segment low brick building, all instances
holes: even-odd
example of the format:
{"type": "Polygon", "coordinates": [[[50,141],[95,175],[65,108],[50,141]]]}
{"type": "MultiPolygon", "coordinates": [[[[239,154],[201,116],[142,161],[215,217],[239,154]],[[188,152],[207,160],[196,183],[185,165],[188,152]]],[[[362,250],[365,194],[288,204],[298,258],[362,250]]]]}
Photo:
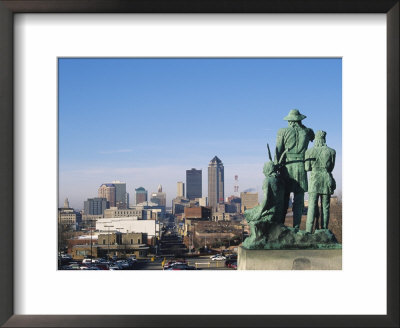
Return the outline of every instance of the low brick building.
{"type": "Polygon", "coordinates": [[[120,233],[116,232],[118,233],[109,233],[111,234],[105,233],[99,234],[98,239],[98,244],[103,246],[108,244],[113,245],[117,244],[120,245],[147,244],[147,235],[143,233],[120,233]]]}
{"type": "Polygon", "coordinates": [[[145,257],[150,247],[147,245],[148,239],[146,233],[127,233],[113,232],[111,233],[101,233],[97,235],[96,234],[92,235],[92,239],[88,236],[82,236],[78,238],[73,238],[68,241],[68,253],[71,254],[74,259],[81,260],[88,256],[92,255],[94,257],[106,257],[115,255],[122,258],[134,255],[138,257],[145,257]]]}
{"type": "Polygon", "coordinates": [[[119,258],[126,258],[133,255],[137,258],[141,258],[146,257],[150,247],[144,244],[124,245],[117,245],[93,245],[92,247],[89,245],[77,245],[73,246],[71,254],[74,260],[81,260],[91,255],[95,258],[105,258],[115,256],[119,258]]]}
{"type": "Polygon", "coordinates": [[[197,206],[199,207],[187,207],[184,209],[184,213],[185,219],[210,219],[211,217],[211,208],[202,206],[197,206]]]}
{"type": "Polygon", "coordinates": [[[92,236],[88,235],[83,235],[78,237],[72,238],[67,240],[68,248],[68,254],[71,254],[72,252],[73,247],[77,245],[96,245],[98,240],[97,241],[98,236],[94,234],[92,236]]]}

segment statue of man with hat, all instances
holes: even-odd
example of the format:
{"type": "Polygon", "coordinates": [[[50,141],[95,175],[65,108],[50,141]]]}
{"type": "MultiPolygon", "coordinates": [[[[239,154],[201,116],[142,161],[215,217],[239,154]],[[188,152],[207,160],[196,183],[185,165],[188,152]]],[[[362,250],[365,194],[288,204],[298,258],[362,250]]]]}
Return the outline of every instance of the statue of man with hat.
{"type": "Polygon", "coordinates": [[[314,146],[306,151],[305,158],[305,167],[306,171],[311,171],[310,177],[308,194],[309,194],[307,221],[306,226],[306,231],[311,233],[313,228],[315,217],[315,213],[318,208],[318,198],[321,197],[321,208],[322,206],[321,217],[322,229],[328,229],[330,204],[330,197],[336,188],[336,183],[331,173],[335,165],[335,161],[336,153],[334,149],[330,148],[326,145],[326,131],[317,131],[315,138],[314,146]]]}
{"type": "Polygon", "coordinates": [[[293,227],[299,229],[304,205],[304,193],[308,191],[307,175],[304,162],[305,157],[305,153],[308,147],[309,142],[314,140],[315,135],[312,129],[308,128],[302,124],[302,120],[307,117],[301,114],[298,109],[292,109],[284,119],[288,121],[288,127],[279,129],[277,134],[276,151],[277,158],[280,159],[283,153],[285,156],[285,161],[281,171],[285,182],[284,203],[282,213],[281,223],[284,224],[289,202],[290,193],[294,192],[293,206],[293,227]]]}

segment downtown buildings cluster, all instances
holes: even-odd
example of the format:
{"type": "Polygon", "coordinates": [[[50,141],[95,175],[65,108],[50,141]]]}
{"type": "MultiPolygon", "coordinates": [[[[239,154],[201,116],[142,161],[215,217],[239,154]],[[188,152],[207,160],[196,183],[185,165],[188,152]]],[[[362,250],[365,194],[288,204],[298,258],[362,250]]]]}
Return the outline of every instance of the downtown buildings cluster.
{"type": "Polygon", "coordinates": [[[149,253],[159,254],[160,250],[160,242],[166,225],[172,222],[178,234],[182,236],[186,248],[192,250],[203,247],[215,247],[219,245],[236,246],[243,241],[243,235],[247,230],[247,225],[243,216],[244,211],[258,205],[258,193],[246,192],[239,193],[236,186],[233,194],[225,199],[225,180],[223,163],[216,155],[208,164],[208,197],[203,196],[202,189],[202,171],[194,168],[186,170],[186,181],[177,181],[177,191],[176,196],[172,201],[171,207],[167,207],[166,200],[166,195],[160,184],[156,192],[150,193],[150,198],[147,190],[141,186],[135,189],[135,205],[130,204],[130,196],[126,189],[126,183],[119,181],[101,184],[97,192],[97,197],[89,198],[84,201],[82,211],[76,211],[69,207],[68,198],[58,212],[59,236],[59,252],[71,254],[75,259],[82,259],[86,257],[107,257],[112,256],[125,257],[129,256],[144,257],[149,253]]]}

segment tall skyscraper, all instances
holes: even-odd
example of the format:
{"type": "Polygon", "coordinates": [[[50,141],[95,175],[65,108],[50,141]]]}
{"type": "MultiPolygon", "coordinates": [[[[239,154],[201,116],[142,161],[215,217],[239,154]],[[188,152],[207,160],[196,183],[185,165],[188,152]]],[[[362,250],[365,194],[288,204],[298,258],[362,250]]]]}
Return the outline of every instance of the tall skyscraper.
{"type": "Polygon", "coordinates": [[[110,208],[111,207],[115,207],[116,205],[116,188],[114,184],[107,183],[101,185],[98,191],[98,197],[101,198],[106,198],[109,203],[110,208]]]}
{"type": "Polygon", "coordinates": [[[84,211],[85,215],[102,215],[104,211],[107,207],[107,199],[105,198],[90,198],[86,200],[88,201],[84,201],[84,211]]]}
{"type": "Polygon", "coordinates": [[[121,182],[117,180],[118,181],[112,181],[112,184],[114,184],[116,189],[116,206],[119,208],[128,208],[129,206],[129,194],[127,194],[126,189],[126,184],[125,182],[121,182]]]}
{"type": "Polygon", "coordinates": [[[186,197],[191,200],[193,200],[196,198],[201,198],[202,196],[202,170],[197,170],[194,168],[190,169],[192,170],[186,170],[186,197]]]}
{"type": "Polygon", "coordinates": [[[210,162],[208,168],[208,203],[210,207],[211,207],[213,211],[217,211],[218,207],[218,203],[224,202],[224,167],[222,162],[216,155],[210,162]]]}
{"type": "Polygon", "coordinates": [[[177,197],[184,197],[185,193],[185,184],[182,182],[177,182],[177,197]]]}
{"type": "Polygon", "coordinates": [[[136,205],[147,201],[148,192],[142,187],[138,187],[140,188],[135,189],[136,195],[136,205]]]}

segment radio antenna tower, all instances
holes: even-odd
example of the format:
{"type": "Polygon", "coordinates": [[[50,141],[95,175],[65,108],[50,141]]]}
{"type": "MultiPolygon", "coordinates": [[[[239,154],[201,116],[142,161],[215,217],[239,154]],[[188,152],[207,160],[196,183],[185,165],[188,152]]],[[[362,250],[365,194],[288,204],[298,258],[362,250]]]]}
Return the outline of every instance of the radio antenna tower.
{"type": "Polygon", "coordinates": [[[239,186],[238,179],[238,175],[235,175],[234,178],[235,179],[234,186],[234,194],[235,196],[239,196],[239,186]]]}

